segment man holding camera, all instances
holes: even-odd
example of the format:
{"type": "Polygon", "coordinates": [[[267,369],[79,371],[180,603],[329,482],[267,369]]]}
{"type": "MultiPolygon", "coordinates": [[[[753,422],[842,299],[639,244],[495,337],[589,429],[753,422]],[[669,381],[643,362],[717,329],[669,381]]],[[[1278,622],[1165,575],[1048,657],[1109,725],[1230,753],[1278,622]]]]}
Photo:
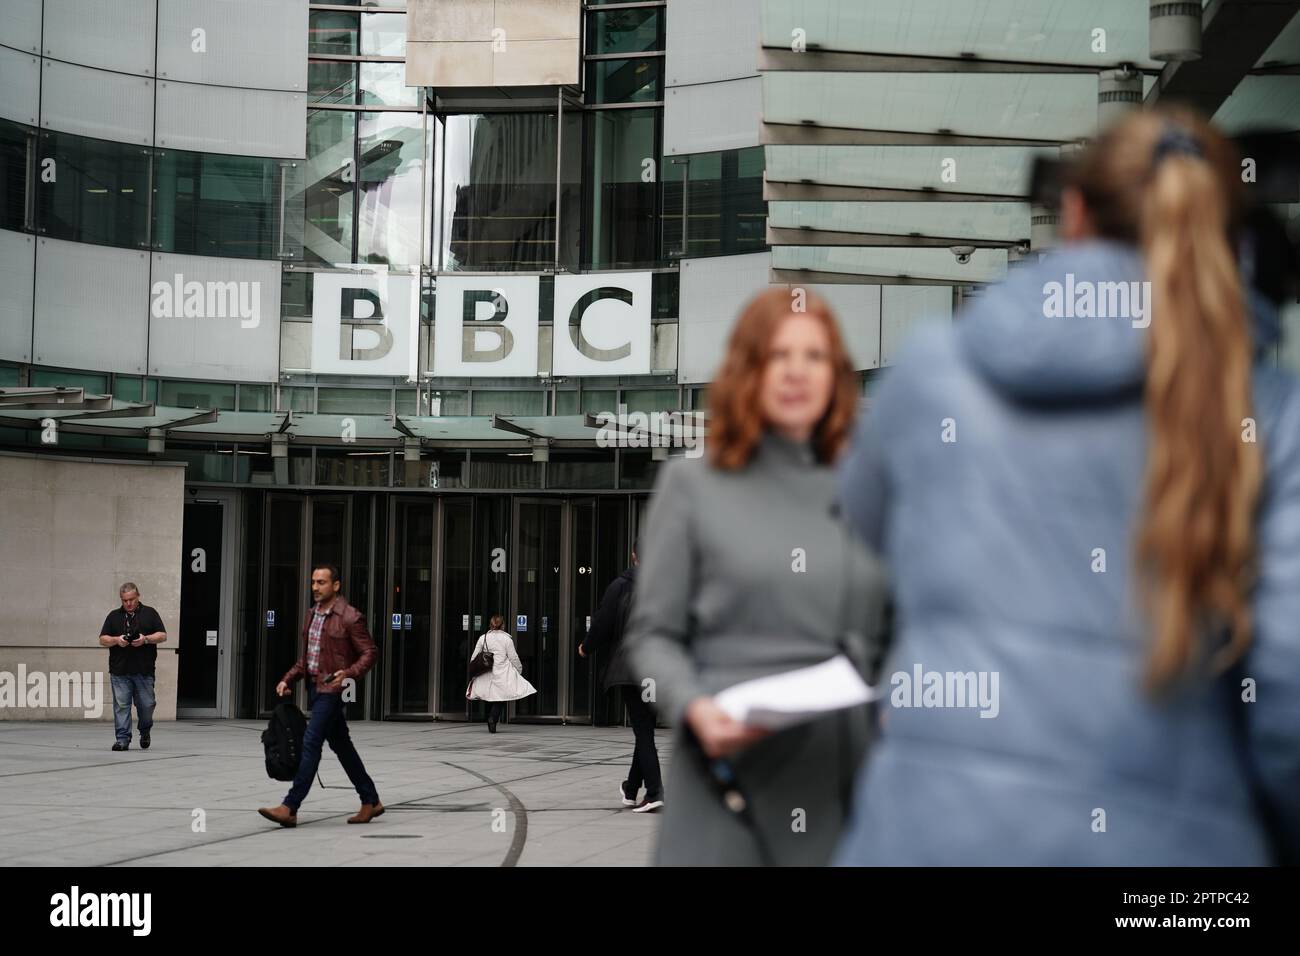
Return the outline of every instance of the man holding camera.
{"type": "Polygon", "coordinates": [[[302,630],[302,655],[277,686],[277,695],[289,696],[293,682],[305,675],[309,678],[308,693],[309,716],[298,771],[281,806],[259,809],[259,814],[283,827],[296,827],[298,809],[308,792],[321,759],[323,743],[329,743],[363,802],[358,813],[347,820],[353,824],[366,823],[385,812],[374,783],[368,775],[348,731],[342,698],[346,680],[356,681],[372,667],[378,653],[361,614],[339,594],[341,583],[338,567],[323,564],[312,570],[311,587],[315,604],[302,630]]]}
{"type": "Polygon", "coordinates": [[[138,586],[128,581],[120,587],[121,606],[109,613],[104,622],[99,639],[101,646],[110,648],[109,669],[114,701],[115,742],[111,749],[115,751],[128,751],[131,740],[131,706],[134,701],[139,723],[141,749],[148,749],[151,744],[151,731],[156,700],[154,686],[157,645],[165,641],[167,636],[161,619],[155,609],[141,603],[138,586]]]}

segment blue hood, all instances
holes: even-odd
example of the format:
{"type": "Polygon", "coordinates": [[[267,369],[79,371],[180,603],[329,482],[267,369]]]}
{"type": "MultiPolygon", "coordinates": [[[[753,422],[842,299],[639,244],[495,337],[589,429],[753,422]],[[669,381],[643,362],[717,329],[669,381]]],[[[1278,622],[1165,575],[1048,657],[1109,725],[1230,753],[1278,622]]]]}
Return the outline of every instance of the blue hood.
{"type": "MultiPolygon", "coordinates": [[[[1136,247],[1111,241],[1097,240],[1066,246],[1012,272],[1005,282],[989,287],[957,324],[958,344],[974,368],[1001,391],[1019,400],[1046,402],[1113,398],[1140,390],[1145,377],[1146,323],[1135,309],[1138,301],[1146,308],[1144,264],[1136,247]],[[1138,283],[1128,289],[1140,295],[1123,316],[1081,316],[1070,314],[1082,291],[1117,282],[1138,283]]],[[[1250,296],[1256,351],[1277,343],[1280,330],[1275,309],[1260,296],[1250,296]]],[[[1103,297],[1094,295],[1094,311],[1104,309],[1103,297]]]]}

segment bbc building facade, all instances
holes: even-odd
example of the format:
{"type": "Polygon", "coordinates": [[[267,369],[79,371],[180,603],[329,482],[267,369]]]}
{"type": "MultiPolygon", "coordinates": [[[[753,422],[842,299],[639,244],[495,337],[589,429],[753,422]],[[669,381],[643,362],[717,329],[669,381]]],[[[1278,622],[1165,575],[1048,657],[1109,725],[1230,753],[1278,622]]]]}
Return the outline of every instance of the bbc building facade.
{"type": "Polygon", "coordinates": [[[917,322],[948,322],[960,301],[1047,239],[1022,193],[1031,157],[1094,133],[1099,72],[1136,62],[1139,91],[1162,66],[1146,57],[1145,4],[1115,4],[1115,52],[1070,66],[1069,51],[1018,51],[1055,68],[964,75],[957,51],[908,47],[903,6],[748,0],[379,0],[314,4],[296,0],[4,0],[0,48],[0,572],[14,601],[0,622],[0,670],[103,670],[96,630],[128,578],[161,613],[171,636],[159,659],[160,716],[264,716],[297,650],[313,565],[335,563],[380,646],[379,665],[359,683],[350,716],[369,719],[479,719],[464,697],[467,654],[492,613],[505,613],[536,695],[512,705],[514,720],[619,722],[623,713],[576,650],[605,585],[626,565],[658,467],[690,443],[732,320],[747,297],[768,284],[809,285],[835,306],[865,390],[917,322]],[[1021,130],[962,129],[972,109],[921,93],[913,111],[884,110],[905,75],[997,102],[993,79],[1056,105],[1052,120],[1021,130]],[[963,173],[955,183],[941,176],[942,159],[955,155],[963,173]],[[645,425],[674,422],[666,437],[645,425]]]}

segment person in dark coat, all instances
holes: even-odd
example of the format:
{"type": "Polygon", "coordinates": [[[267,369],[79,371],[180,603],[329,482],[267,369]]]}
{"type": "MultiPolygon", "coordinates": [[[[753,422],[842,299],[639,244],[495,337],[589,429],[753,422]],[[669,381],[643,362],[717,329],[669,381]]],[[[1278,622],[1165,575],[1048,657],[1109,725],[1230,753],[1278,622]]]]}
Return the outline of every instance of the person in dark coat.
{"type": "Polygon", "coordinates": [[[623,805],[634,807],[633,812],[654,812],[663,807],[662,776],[654,739],[656,718],[653,706],[642,697],[642,688],[632,677],[623,640],[630,614],[638,563],[635,544],[631,556],[632,564],[610,583],[600,601],[585,640],[579,647],[579,656],[586,657],[599,650],[607,659],[602,687],[605,691],[619,686],[633,727],[635,746],[627,780],[620,783],[620,798],[623,805]],[[638,793],[644,783],[646,797],[638,803],[638,793]]]}

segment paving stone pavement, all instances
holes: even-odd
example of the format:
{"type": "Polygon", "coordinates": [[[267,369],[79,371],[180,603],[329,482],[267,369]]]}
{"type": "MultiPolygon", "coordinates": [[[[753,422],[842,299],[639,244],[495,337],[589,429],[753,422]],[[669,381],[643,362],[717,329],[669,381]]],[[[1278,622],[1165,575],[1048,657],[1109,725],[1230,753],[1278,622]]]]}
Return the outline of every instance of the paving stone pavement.
{"type": "MultiPolygon", "coordinates": [[[[446,722],[355,722],[348,726],[386,807],[386,814],[363,827],[345,824],[360,804],[336,757],[326,748],[318,779],[300,810],[297,829],[282,829],[257,816],[255,808],[278,804],[289,786],[266,776],[260,739],[265,722],[242,720],[185,720],[155,724],[151,749],[112,753],[112,725],[98,722],[0,722],[0,863],[8,865],[133,866],[347,865],[490,866],[648,865],[660,819],[658,814],[635,814],[619,804],[617,784],[625,777],[634,744],[630,728],[504,724],[491,736],[483,725],[446,722]]],[[[661,731],[656,739],[665,771],[672,746],[668,732],[661,731]]]]}

